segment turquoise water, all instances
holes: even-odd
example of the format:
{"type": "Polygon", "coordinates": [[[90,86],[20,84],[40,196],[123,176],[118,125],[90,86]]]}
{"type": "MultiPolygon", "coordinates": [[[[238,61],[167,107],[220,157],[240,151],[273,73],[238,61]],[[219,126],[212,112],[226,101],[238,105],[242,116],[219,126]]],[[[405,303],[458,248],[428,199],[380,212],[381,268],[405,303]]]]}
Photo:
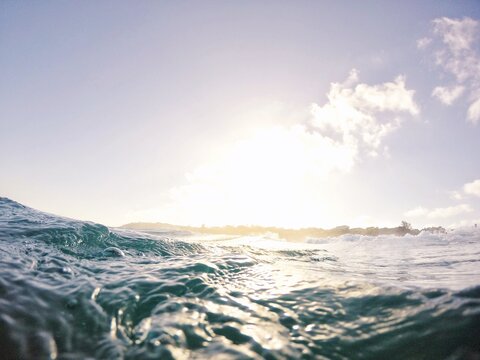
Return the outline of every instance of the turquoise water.
{"type": "Polygon", "coordinates": [[[310,239],[304,244],[288,243],[268,236],[229,238],[187,236],[182,233],[149,234],[108,228],[102,225],[68,219],[39,212],[5,198],[0,198],[0,359],[204,359],[311,359],[480,359],[480,233],[471,229],[435,235],[429,234],[402,237],[377,237],[347,236],[334,239],[310,239]]]}

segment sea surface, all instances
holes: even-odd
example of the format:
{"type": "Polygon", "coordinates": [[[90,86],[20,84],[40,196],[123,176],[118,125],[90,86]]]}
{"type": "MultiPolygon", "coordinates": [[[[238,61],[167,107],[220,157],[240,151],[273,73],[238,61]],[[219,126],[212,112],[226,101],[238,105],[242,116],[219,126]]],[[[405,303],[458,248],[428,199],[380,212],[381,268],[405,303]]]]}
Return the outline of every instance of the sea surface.
{"type": "Polygon", "coordinates": [[[325,239],[309,239],[304,243],[289,243],[270,235],[251,237],[197,236],[174,232],[146,233],[116,229],[93,223],[73,220],[37,211],[5,198],[0,198],[0,359],[480,359],[480,232],[475,229],[463,229],[441,234],[422,233],[417,236],[347,236],[325,239]]]}

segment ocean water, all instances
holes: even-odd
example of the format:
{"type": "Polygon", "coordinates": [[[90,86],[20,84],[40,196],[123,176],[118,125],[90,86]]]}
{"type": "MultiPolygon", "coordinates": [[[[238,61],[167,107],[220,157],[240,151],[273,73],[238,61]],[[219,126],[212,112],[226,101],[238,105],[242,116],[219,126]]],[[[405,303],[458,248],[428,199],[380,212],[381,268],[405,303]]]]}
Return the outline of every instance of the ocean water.
{"type": "Polygon", "coordinates": [[[39,212],[5,198],[0,199],[0,359],[7,359],[389,359],[480,359],[480,232],[470,228],[447,233],[399,237],[389,236],[381,237],[347,236],[330,239],[310,239],[305,243],[290,243],[271,237],[197,237],[173,232],[152,234],[108,228],[98,224],[73,220],[39,212]]]}

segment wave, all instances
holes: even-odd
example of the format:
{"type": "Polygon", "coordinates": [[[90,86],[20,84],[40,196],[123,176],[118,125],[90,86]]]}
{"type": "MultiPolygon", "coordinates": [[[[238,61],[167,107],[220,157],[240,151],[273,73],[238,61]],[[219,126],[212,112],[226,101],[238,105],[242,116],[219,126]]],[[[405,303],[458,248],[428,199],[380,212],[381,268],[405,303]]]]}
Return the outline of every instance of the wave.
{"type": "Polygon", "coordinates": [[[204,251],[202,245],[170,240],[172,238],[161,236],[151,236],[145,233],[139,233],[117,229],[113,230],[103,225],[90,222],[74,220],[45,213],[30,208],[6,198],[0,198],[0,235],[5,239],[12,239],[16,242],[20,239],[37,240],[54,246],[67,254],[83,258],[89,258],[101,256],[117,256],[122,253],[132,256],[141,256],[152,255],[163,256],[186,255],[204,251]]]}
{"type": "Polygon", "coordinates": [[[79,221],[39,212],[8,199],[0,198],[0,345],[2,359],[175,359],[198,358],[245,359],[352,358],[379,359],[383,358],[454,359],[478,358],[480,354],[480,279],[476,261],[478,253],[472,253],[479,241],[475,234],[460,233],[437,237],[424,234],[413,238],[341,238],[322,244],[294,244],[262,238],[244,238],[207,241],[169,234],[150,234],[112,229],[95,223],[79,221]],[[444,286],[443,280],[464,274],[468,268],[472,280],[468,286],[444,286]],[[420,274],[436,277],[438,281],[418,282],[420,274]],[[402,271],[410,272],[416,282],[402,281],[402,271]],[[402,258],[407,268],[399,268],[402,258]]]}

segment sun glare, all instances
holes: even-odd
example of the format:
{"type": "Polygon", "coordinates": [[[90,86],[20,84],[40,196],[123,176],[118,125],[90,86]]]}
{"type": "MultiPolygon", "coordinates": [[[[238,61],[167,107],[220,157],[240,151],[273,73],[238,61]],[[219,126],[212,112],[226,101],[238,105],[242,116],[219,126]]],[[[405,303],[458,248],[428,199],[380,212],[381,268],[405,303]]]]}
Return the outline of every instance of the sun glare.
{"type": "Polygon", "coordinates": [[[277,126],[260,129],[251,137],[237,142],[226,149],[220,158],[196,169],[186,177],[187,184],[175,188],[170,192],[176,207],[182,209],[182,213],[177,215],[195,214],[192,218],[201,219],[202,223],[222,225],[229,224],[249,224],[299,227],[318,220],[324,209],[329,206],[323,201],[319,201],[323,190],[311,180],[335,170],[346,171],[351,167],[355,149],[340,145],[316,133],[308,132],[304,126],[283,127],[277,126]]]}

